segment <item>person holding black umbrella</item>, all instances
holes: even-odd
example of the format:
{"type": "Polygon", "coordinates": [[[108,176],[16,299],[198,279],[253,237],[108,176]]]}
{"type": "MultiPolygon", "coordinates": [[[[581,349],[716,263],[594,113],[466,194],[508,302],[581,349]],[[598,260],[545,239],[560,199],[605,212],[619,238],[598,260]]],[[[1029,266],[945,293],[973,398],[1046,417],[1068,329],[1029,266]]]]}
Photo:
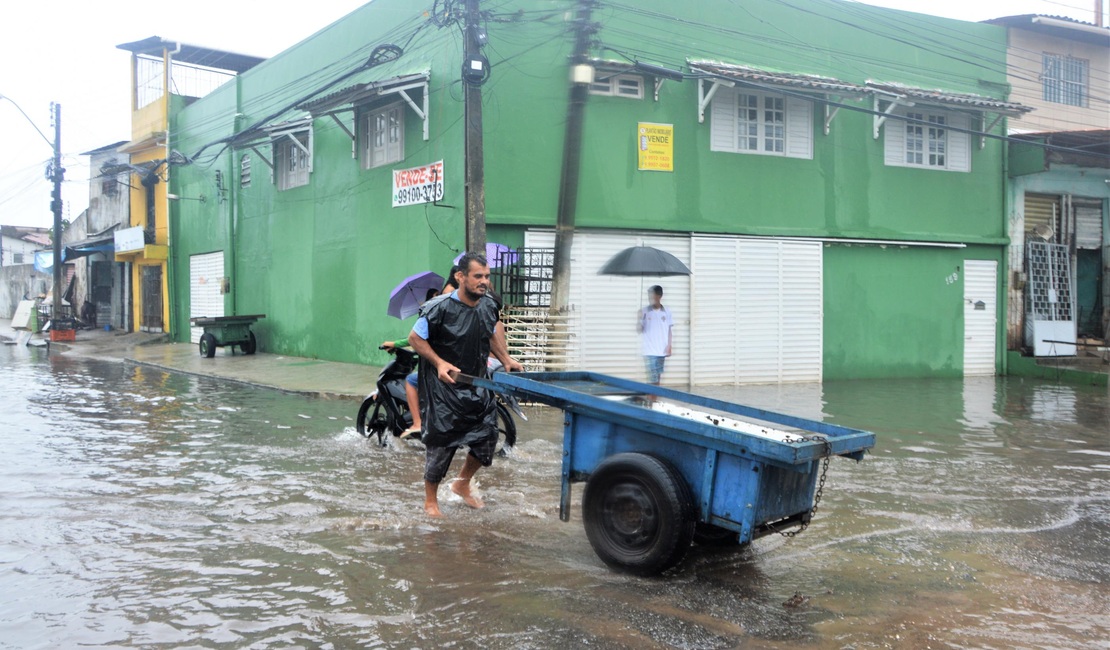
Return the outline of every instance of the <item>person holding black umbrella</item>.
{"type": "Polygon", "coordinates": [[[662,305],[663,288],[659,285],[654,285],[648,291],[649,304],[639,311],[638,330],[641,335],[641,352],[645,360],[649,383],[659,386],[664,368],[665,359],[672,355],[673,328],[674,320],[670,310],[662,305]]]}

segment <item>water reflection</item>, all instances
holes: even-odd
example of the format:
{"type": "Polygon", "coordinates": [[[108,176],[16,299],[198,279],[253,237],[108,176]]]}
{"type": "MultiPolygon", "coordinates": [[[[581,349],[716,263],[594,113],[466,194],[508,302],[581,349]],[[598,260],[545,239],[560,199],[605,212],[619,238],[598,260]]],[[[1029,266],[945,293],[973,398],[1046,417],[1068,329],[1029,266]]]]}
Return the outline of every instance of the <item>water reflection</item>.
{"type": "Polygon", "coordinates": [[[263,391],[140,367],[87,361],[0,348],[0,450],[0,642],[19,648],[95,646],[568,648],[995,647],[1102,648],[1110,628],[1110,579],[1104,558],[1110,556],[1110,410],[1105,390],[1017,380],[883,381],[704,389],[715,396],[877,432],[880,443],[864,463],[834,461],[824,507],[810,530],[793,541],[766,537],[745,550],[696,549],[675,572],[658,580],[633,579],[606,571],[589,548],[577,516],[566,525],[557,520],[562,415],[550,409],[530,409],[515,455],[478,476],[489,509],[475,513],[444,497],[447,521],[430,522],[420,515],[422,456],[418,442],[378,449],[357,436],[349,419],[357,405],[263,391]],[[797,590],[808,600],[800,606],[783,606],[797,590]]]}

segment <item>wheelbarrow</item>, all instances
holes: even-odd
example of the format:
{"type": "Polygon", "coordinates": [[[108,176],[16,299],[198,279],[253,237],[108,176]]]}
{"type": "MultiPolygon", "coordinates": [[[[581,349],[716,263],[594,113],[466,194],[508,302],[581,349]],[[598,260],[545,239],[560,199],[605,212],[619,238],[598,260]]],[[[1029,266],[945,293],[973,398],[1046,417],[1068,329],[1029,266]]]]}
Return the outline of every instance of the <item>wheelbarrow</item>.
{"type": "Polygon", "coordinates": [[[582,503],[585,533],[598,556],[613,569],[641,575],[655,575],[679,563],[692,541],[705,545],[746,544],[772,532],[792,536],[808,527],[822,495],[830,457],[841,456],[860,461],[876,441],[873,433],[787,415],[590,372],[498,373],[487,379],[460,376],[460,380],[562,409],[565,413],[561,479],[560,520],[569,521],[572,483],[586,482],[582,503]]]}
{"type": "Polygon", "coordinates": [[[248,355],[254,354],[257,349],[256,337],[249,327],[266,315],[243,315],[241,316],[209,317],[201,317],[191,318],[190,322],[195,326],[203,328],[204,332],[200,338],[199,349],[201,357],[210,358],[214,356],[217,347],[229,347],[238,346],[242,353],[248,355]]]}

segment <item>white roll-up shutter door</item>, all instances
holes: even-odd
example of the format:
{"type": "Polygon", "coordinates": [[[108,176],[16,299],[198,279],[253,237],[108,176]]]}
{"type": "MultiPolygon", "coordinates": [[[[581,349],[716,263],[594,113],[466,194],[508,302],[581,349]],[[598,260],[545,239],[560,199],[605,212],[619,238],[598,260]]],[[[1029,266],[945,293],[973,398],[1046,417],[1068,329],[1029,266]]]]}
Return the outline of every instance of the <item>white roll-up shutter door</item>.
{"type": "Polygon", "coordinates": [[[995,357],[997,322],[997,261],[964,260],[964,312],[965,320],[964,375],[995,375],[995,357]]]}
{"type": "MultiPolygon", "coordinates": [[[[190,318],[202,317],[224,317],[224,297],[220,290],[224,273],[224,252],[217,252],[190,256],[190,318]]],[[[190,335],[192,343],[198,343],[203,332],[203,328],[191,327],[190,335]]]]}
{"type": "Polygon", "coordinates": [[[738,384],[738,338],[737,321],[739,307],[737,285],[737,265],[739,242],[736,238],[694,237],[691,242],[692,260],[691,266],[694,304],[691,327],[694,339],[692,351],[696,384],[738,384]]]}
{"type": "MultiPolygon", "coordinates": [[[[646,304],[646,289],[656,283],[664,288],[663,304],[672,312],[675,319],[671,357],[666,362],[663,383],[667,385],[681,385],[689,383],[690,309],[690,281],[688,276],[662,277],[630,277],[597,275],[598,270],[622,249],[637,245],[652,246],[671,253],[689,266],[689,237],[628,231],[624,232],[575,232],[571,253],[570,302],[574,351],[578,366],[583,369],[641,381],[646,378],[637,325],[637,310],[646,304]]],[[[524,244],[529,248],[553,248],[555,235],[550,231],[527,231],[524,244]]]]}
{"type": "Polygon", "coordinates": [[[1072,202],[1076,220],[1076,247],[1080,249],[1088,249],[1097,250],[1102,247],[1103,230],[1102,225],[1102,201],[1097,199],[1091,199],[1073,198],[1072,202]]]}

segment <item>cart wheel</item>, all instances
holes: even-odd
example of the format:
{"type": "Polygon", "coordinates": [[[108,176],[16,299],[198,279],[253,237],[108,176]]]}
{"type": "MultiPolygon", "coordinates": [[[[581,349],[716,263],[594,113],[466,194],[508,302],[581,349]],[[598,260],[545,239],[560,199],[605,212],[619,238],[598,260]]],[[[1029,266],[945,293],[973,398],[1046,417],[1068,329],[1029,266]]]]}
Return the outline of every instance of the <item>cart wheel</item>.
{"type": "Polygon", "coordinates": [[[497,402],[497,408],[498,430],[499,436],[502,440],[501,448],[497,451],[497,455],[504,458],[514,446],[516,442],[516,438],[517,434],[515,421],[512,416],[510,410],[503,403],[497,402]]]}
{"type": "Polygon", "coordinates": [[[202,335],[199,344],[200,355],[204,358],[210,358],[214,357],[217,345],[214,335],[207,333],[202,335]]]}
{"type": "Polygon", "coordinates": [[[249,337],[247,342],[239,346],[243,354],[247,355],[251,355],[255,353],[257,349],[257,344],[255,336],[253,332],[249,332],[249,337]]]}
{"type": "Polygon", "coordinates": [[[691,496],[686,482],[674,467],[662,460],[642,453],[619,453],[604,460],[593,473],[587,483],[583,499],[583,514],[586,534],[597,555],[613,569],[639,575],[655,575],[675,566],[683,557],[694,535],[695,523],[691,496]]]}
{"type": "Polygon", "coordinates": [[[693,537],[693,541],[700,546],[707,547],[724,547],[733,546],[739,548],[738,539],[738,534],[734,531],[715,525],[698,522],[696,525],[693,537]]]}

